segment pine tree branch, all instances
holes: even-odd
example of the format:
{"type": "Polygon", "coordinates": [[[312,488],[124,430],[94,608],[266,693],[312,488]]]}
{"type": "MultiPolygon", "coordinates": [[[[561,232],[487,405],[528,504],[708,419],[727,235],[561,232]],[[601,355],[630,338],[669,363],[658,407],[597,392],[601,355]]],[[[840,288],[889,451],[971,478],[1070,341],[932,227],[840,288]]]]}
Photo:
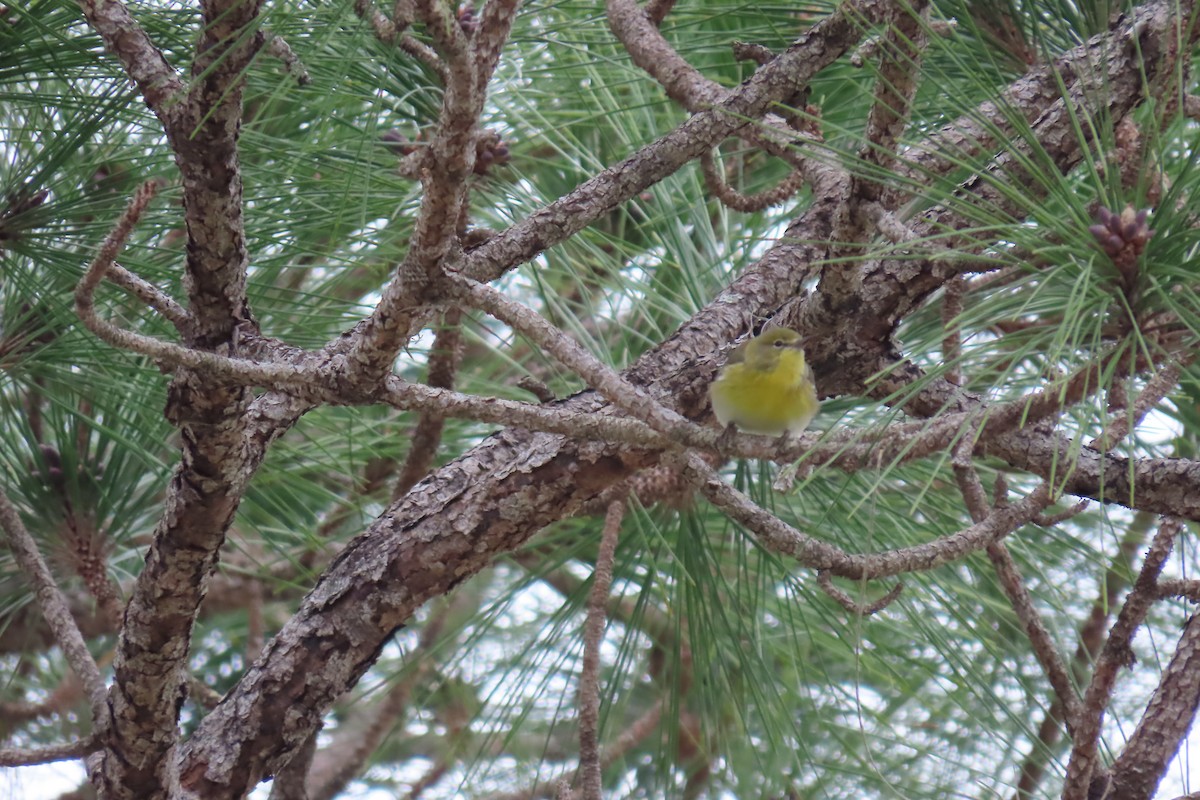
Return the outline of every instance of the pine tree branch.
{"type": "Polygon", "coordinates": [[[90,703],[94,724],[104,718],[105,683],[84,639],[72,617],[66,600],[54,579],[33,538],[26,529],[18,513],[5,492],[0,491],[0,522],[14,558],[33,586],[41,611],[72,670],[82,684],[90,703]]]}
{"type": "Polygon", "coordinates": [[[1193,614],[1187,621],[1174,653],[1137,726],[1121,753],[1108,771],[1108,797],[1130,800],[1150,800],[1154,795],[1167,769],[1193,724],[1200,701],[1200,618],[1193,614]]]}
{"type": "Polygon", "coordinates": [[[1010,506],[995,509],[982,521],[958,532],[927,543],[881,553],[851,554],[836,546],[799,531],[760,507],[744,494],[725,483],[695,454],[685,453],[679,456],[681,470],[714,505],[752,532],[761,545],[772,552],[788,556],[803,566],[828,572],[834,576],[860,580],[870,580],[912,572],[927,571],[960,558],[1010,534],[1052,502],[1044,487],[1040,487],[1023,500],[1010,506]]]}
{"type": "Polygon", "coordinates": [[[51,763],[68,760],[77,760],[97,750],[99,746],[97,739],[94,735],[83,739],[58,745],[30,749],[20,748],[10,748],[0,749],[0,767],[9,767],[28,766],[51,763]]]}
{"type": "MultiPolygon", "coordinates": [[[[877,50],[881,60],[856,172],[851,178],[834,232],[835,245],[831,251],[829,263],[823,267],[817,291],[825,295],[827,302],[836,307],[844,307],[862,286],[863,265],[851,259],[867,242],[872,233],[864,210],[868,205],[881,204],[888,188],[880,179],[870,175],[884,176],[895,167],[897,148],[906,127],[913,98],[919,85],[917,78],[926,45],[926,17],[927,0],[919,0],[911,5],[898,2],[891,4],[885,22],[887,28],[877,50]]],[[[885,210],[893,211],[896,207],[884,205],[885,210]]]]}
{"type": "Polygon", "coordinates": [[[606,608],[612,579],[613,562],[627,500],[623,498],[610,503],[604,520],[600,544],[593,573],[593,583],[588,595],[584,637],[584,653],[578,692],[579,712],[580,762],[579,771],[582,782],[582,800],[601,800],[602,784],[599,725],[600,703],[600,652],[606,620],[606,608]]]}
{"type": "MultiPolygon", "coordinates": [[[[1161,524],[1146,554],[1142,568],[1100,652],[1077,717],[1072,749],[1063,790],[1063,800],[1085,800],[1088,796],[1093,778],[1097,773],[1100,734],[1103,717],[1111,700],[1112,692],[1121,667],[1128,666],[1132,657],[1131,640],[1157,598],[1157,581],[1182,527],[1181,522],[1167,518],[1161,524]]],[[[1185,646],[1181,640],[1182,652],[1187,653],[1194,645],[1185,646]]]]}
{"type": "Polygon", "coordinates": [[[166,129],[174,125],[177,112],[174,102],[185,90],[182,80],[147,34],[130,14],[125,4],[119,0],[79,0],[79,4],[90,26],[100,35],[109,51],[118,57],[131,80],[137,85],[147,104],[166,129]]]}

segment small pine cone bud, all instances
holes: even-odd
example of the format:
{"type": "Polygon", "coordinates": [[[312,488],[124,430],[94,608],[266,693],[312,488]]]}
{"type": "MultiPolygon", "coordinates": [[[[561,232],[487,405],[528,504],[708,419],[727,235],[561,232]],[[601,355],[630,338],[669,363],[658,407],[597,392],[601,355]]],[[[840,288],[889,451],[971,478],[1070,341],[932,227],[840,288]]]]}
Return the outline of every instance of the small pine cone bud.
{"type": "Polygon", "coordinates": [[[417,145],[406,137],[403,133],[396,129],[392,129],[380,135],[380,140],[390,150],[400,156],[406,156],[417,150],[417,145]]]}
{"type": "Polygon", "coordinates": [[[1089,231],[1120,271],[1127,289],[1133,287],[1137,277],[1138,267],[1137,263],[1154,231],[1147,226],[1149,208],[1138,211],[1128,204],[1119,215],[1104,207],[1099,208],[1096,213],[1097,223],[1089,227],[1089,231]]]}
{"type": "Polygon", "coordinates": [[[461,29],[469,36],[473,36],[479,30],[479,19],[476,14],[473,4],[467,3],[459,7],[456,16],[461,29]]]}
{"type": "Polygon", "coordinates": [[[58,451],[52,446],[45,444],[40,444],[39,449],[42,455],[42,459],[45,466],[45,476],[50,484],[61,487],[63,479],[62,459],[58,451]]]}
{"type": "Polygon", "coordinates": [[[492,130],[481,132],[476,141],[476,158],[473,172],[478,175],[485,175],[492,166],[506,164],[510,159],[510,152],[506,143],[492,130]]]}

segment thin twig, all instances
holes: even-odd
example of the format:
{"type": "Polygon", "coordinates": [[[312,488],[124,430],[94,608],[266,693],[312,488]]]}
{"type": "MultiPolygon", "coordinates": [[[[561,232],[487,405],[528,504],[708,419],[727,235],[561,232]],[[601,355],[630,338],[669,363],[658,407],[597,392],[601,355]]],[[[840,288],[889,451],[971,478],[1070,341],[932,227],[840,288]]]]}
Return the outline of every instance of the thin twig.
{"type": "Polygon", "coordinates": [[[645,12],[650,21],[656,26],[660,26],[675,5],[676,0],[649,0],[645,7],[645,12]]]}
{"type": "Polygon", "coordinates": [[[121,1],[117,0],[80,0],[79,4],[89,24],[103,39],[106,49],[120,59],[126,72],[137,85],[148,106],[163,123],[165,129],[172,127],[180,108],[174,101],[186,90],[183,81],[121,1]]]}
{"type": "MultiPolygon", "coordinates": [[[[419,175],[424,192],[405,258],[392,276],[370,316],[360,324],[350,342],[346,365],[360,378],[382,380],[388,373],[396,354],[411,334],[410,326],[438,300],[443,290],[443,276],[461,256],[460,223],[476,158],[476,132],[486,97],[486,80],[481,78],[481,67],[474,59],[474,49],[448,4],[439,0],[417,0],[415,10],[447,65],[440,117],[423,153],[419,175]]],[[[509,12],[509,0],[488,5],[490,31],[484,37],[497,48],[506,40],[515,14],[509,12]]]]}
{"type": "Polygon", "coordinates": [[[1137,427],[1149,412],[1168,394],[1174,389],[1178,382],[1180,374],[1186,363],[1176,359],[1171,359],[1152,376],[1129,409],[1123,409],[1106,425],[1102,434],[1091,441],[1089,447],[1105,450],[1110,449],[1137,427]]]}
{"type": "Polygon", "coordinates": [[[389,20],[378,10],[370,0],[355,0],[355,13],[370,25],[377,39],[385,44],[398,46],[405,52],[421,61],[436,73],[444,86],[448,78],[448,71],[445,63],[432,48],[405,32],[413,20],[414,8],[412,4],[403,0],[396,3],[393,19],[389,20]]]}
{"type": "MultiPolygon", "coordinates": [[[[1146,536],[1154,515],[1142,512],[1137,515],[1122,538],[1117,551],[1100,581],[1101,593],[1094,601],[1087,618],[1078,630],[1078,643],[1071,659],[1071,674],[1076,685],[1081,683],[1088,668],[1095,663],[1096,656],[1103,644],[1103,636],[1111,610],[1116,608],[1119,595],[1127,585],[1133,559],[1146,536]]],[[[1052,703],[1039,726],[1035,741],[1021,765],[1020,774],[1012,800],[1030,800],[1044,773],[1050,756],[1050,749],[1060,740],[1062,728],[1059,723],[1065,718],[1064,710],[1060,704],[1052,703]]]]}
{"type": "Polygon", "coordinates": [[[946,368],[945,379],[956,385],[963,385],[962,367],[960,361],[962,353],[960,316],[963,310],[963,297],[966,291],[966,282],[964,276],[955,276],[948,281],[944,289],[942,307],[943,338],[942,343],[942,361],[946,368]]]}
{"type": "Polygon", "coordinates": [[[1076,721],[1073,746],[1064,783],[1063,800],[1085,800],[1098,758],[1099,740],[1104,713],[1110,701],[1113,688],[1120,668],[1129,664],[1132,657],[1130,642],[1157,597],[1157,580],[1174,545],[1175,538],[1182,528],[1180,521],[1168,517],[1161,524],[1148,550],[1141,570],[1101,650],[1076,721]]]}
{"type": "Polygon", "coordinates": [[[1053,514],[1040,513],[1034,517],[1033,521],[1036,525],[1047,528],[1053,527],[1080,514],[1090,506],[1090,501],[1085,499],[1078,502],[1064,510],[1053,514]]]}
{"type": "Polygon", "coordinates": [[[613,561],[626,504],[624,498],[610,503],[605,517],[599,549],[593,574],[593,584],[587,600],[587,616],[584,629],[584,653],[579,688],[580,771],[584,800],[602,800],[602,780],[599,741],[600,684],[599,680],[600,650],[604,631],[609,590],[612,582],[613,561]]]}
{"type": "Polygon", "coordinates": [[[883,596],[869,603],[861,603],[856,601],[846,592],[833,584],[830,573],[821,569],[817,574],[817,583],[821,589],[844,609],[852,615],[865,617],[870,616],[882,610],[900,597],[904,587],[903,582],[899,582],[883,596]]]}
{"type": "Polygon", "coordinates": [[[210,710],[216,707],[224,696],[192,674],[188,674],[186,678],[187,682],[189,699],[199,707],[210,710]]]}
{"type": "MultiPolygon", "coordinates": [[[[1078,701],[1074,692],[1071,679],[1049,632],[1035,606],[1018,568],[1007,547],[1000,540],[987,544],[986,550],[1005,594],[1032,647],[1034,654],[1047,677],[1058,702],[1064,710],[1064,715],[1070,730],[1078,708],[1078,701]]],[[[973,466],[959,462],[960,452],[956,452],[953,467],[958,485],[972,518],[977,522],[984,521],[993,510],[987,507],[986,493],[973,466]]],[[[1047,484],[1042,484],[1040,490],[1049,495],[1047,484]]],[[[1002,492],[997,491],[997,504],[1003,500],[1002,492]]],[[[971,438],[969,434],[962,440],[967,443],[971,438]]]]}
{"type": "Polygon", "coordinates": [[[817,290],[833,308],[843,305],[848,297],[861,287],[864,264],[850,260],[868,239],[870,234],[862,210],[868,204],[880,204],[886,212],[899,207],[902,198],[872,174],[889,175],[896,160],[896,149],[907,124],[907,119],[918,84],[917,78],[926,40],[924,20],[928,0],[917,0],[912,3],[888,3],[887,27],[878,47],[880,64],[859,158],[863,169],[852,175],[833,237],[836,244],[830,251],[829,261],[822,269],[817,290]]]}
{"type": "MultiPolygon", "coordinates": [[[[629,750],[650,735],[659,724],[664,706],[664,699],[659,699],[641,716],[628,725],[605,749],[602,760],[602,767],[606,767],[625,755],[629,750]]],[[[521,791],[489,796],[486,800],[534,800],[540,797],[548,797],[557,792],[564,786],[570,791],[570,785],[578,775],[578,770],[572,770],[558,777],[521,791]]]]}
{"type": "MultiPolygon", "coordinates": [[[[160,185],[156,180],[144,182],[135,193],[114,228],[106,238],[98,253],[74,289],[75,311],[89,330],[111,345],[150,357],[163,366],[184,367],[201,371],[208,377],[222,377],[236,382],[257,383],[270,386],[288,385],[303,386],[311,384],[313,370],[289,364],[262,364],[242,359],[224,357],[124,330],[100,318],[95,311],[94,296],[97,286],[112,272],[113,262],[160,185]]],[[[179,320],[190,325],[190,317],[179,320]]]]}
{"type": "Polygon", "coordinates": [[[995,569],[1003,589],[1030,643],[1034,653],[1054,692],[1056,700],[1062,708],[1068,730],[1072,730],[1079,708],[1079,701],[1073,688],[1072,681],[1049,632],[1035,606],[1018,568],[1007,547],[1001,541],[988,545],[987,554],[995,569]]]}
{"type": "Polygon", "coordinates": [[[885,552],[861,555],[848,553],[840,548],[799,531],[757,505],[745,495],[727,484],[694,453],[668,454],[668,460],[677,464],[687,478],[696,484],[704,495],[732,519],[750,530],[761,545],[773,552],[788,555],[809,568],[828,571],[835,576],[857,579],[874,579],[910,572],[927,571],[960,558],[1010,534],[1051,502],[1044,487],[1040,487],[1023,500],[1005,508],[997,509],[984,520],[956,533],[922,544],[885,552]]]}
{"type": "Polygon", "coordinates": [[[752,194],[745,194],[735,189],[726,182],[711,150],[699,156],[706,187],[724,205],[734,210],[746,213],[761,211],[784,202],[802,189],[807,181],[807,177],[801,171],[792,171],[775,187],[752,194]]]}
{"type": "Polygon", "coordinates": [[[489,0],[482,9],[478,29],[473,38],[471,44],[475,60],[476,80],[479,86],[484,88],[491,79],[498,65],[502,48],[508,37],[521,0],[489,0]]]}
{"type": "Polygon", "coordinates": [[[54,579],[33,538],[25,527],[17,511],[6,494],[0,489],[0,524],[6,535],[14,558],[32,585],[43,615],[71,668],[82,684],[89,700],[94,722],[103,719],[106,689],[97,664],[88,650],[85,640],[71,615],[67,601],[54,579]]]}
{"type": "Polygon", "coordinates": [[[1192,579],[1173,579],[1171,580],[1161,580],[1158,585],[1158,598],[1163,599],[1174,598],[1185,599],[1191,602],[1200,602],[1200,580],[1192,579]]]}
{"type": "MultiPolygon", "coordinates": [[[[435,458],[444,427],[444,415],[434,410],[421,411],[411,438],[410,449],[392,492],[393,503],[404,495],[427,474],[435,458]]],[[[461,309],[453,308],[446,312],[429,355],[427,385],[442,389],[453,389],[455,377],[463,354],[461,339],[461,309]]]]}
{"type": "Polygon", "coordinates": [[[292,50],[285,39],[281,36],[276,34],[269,34],[269,42],[267,48],[268,53],[279,60],[284,66],[285,72],[294,77],[299,85],[304,86],[311,83],[311,77],[304,65],[292,50]]]}
{"type": "Polygon", "coordinates": [[[113,263],[108,266],[106,276],[111,282],[129,291],[145,304],[153,309],[170,322],[180,334],[186,338],[192,335],[192,319],[190,313],[171,297],[140,277],[117,264],[113,263]]]}
{"type": "Polygon", "coordinates": [[[588,384],[616,406],[644,422],[673,441],[680,441],[680,437],[701,434],[703,429],[675,412],[655,402],[645,391],[629,382],[615,370],[605,365],[581,347],[575,341],[527,307],[510,300],[492,286],[475,282],[460,276],[446,276],[455,295],[497,318],[529,338],[559,361],[582,377],[588,384]]]}
{"type": "Polygon", "coordinates": [[[98,749],[100,745],[96,736],[94,735],[72,742],[38,748],[10,748],[0,749],[0,767],[31,766],[81,758],[98,749]]]}

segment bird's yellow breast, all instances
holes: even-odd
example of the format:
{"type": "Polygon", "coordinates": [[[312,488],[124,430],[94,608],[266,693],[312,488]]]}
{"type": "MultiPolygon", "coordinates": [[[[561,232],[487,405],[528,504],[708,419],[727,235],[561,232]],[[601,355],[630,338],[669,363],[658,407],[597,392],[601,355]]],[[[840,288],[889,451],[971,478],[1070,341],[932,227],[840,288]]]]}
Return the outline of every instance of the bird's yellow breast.
{"type": "Polygon", "coordinates": [[[710,393],[714,412],[722,425],[734,423],[742,430],[754,433],[774,435],[786,432],[795,434],[804,430],[818,411],[819,405],[811,375],[802,352],[794,349],[779,353],[776,363],[767,368],[756,367],[744,362],[727,364],[711,386],[710,393]]]}

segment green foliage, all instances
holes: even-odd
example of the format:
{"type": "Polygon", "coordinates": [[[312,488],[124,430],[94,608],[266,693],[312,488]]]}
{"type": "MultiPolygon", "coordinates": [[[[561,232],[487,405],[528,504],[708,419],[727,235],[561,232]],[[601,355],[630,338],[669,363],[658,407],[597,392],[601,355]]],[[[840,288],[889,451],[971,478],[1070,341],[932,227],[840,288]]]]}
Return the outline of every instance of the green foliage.
{"type": "MultiPolygon", "coordinates": [[[[706,502],[631,509],[622,531],[612,596],[621,602],[604,638],[602,739],[612,739],[661,701],[661,722],[604,771],[611,797],[1009,797],[1030,747],[1043,747],[1057,777],[1061,748],[1033,744],[1051,694],[992,570],[982,556],[907,578],[902,599],[875,617],[850,614],[819,589],[812,574],[771,553],[706,502]]],[[[86,527],[113,583],[127,590],[158,519],[177,450],[162,412],[167,380],[152,363],[101,344],[75,321],[71,290],[139,182],[174,173],[159,124],[67,0],[36,0],[0,18],[0,194],[9,209],[44,192],[44,200],[0,221],[0,462],[7,491],[67,590],[85,596],[77,564],[86,527]]],[[[1112,122],[1098,107],[1074,122],[1091,155],[1063,176],[1028,123],[1002,138],[1017,155],[1009,172],[981,173],[996,152],[943,154],[954,167],[920,186],[913,207],[947,206],[971,223],[936,237],[949,259],[992,261],[1007,270],[1004,285],[970,288],[952,324],[963,333],[961,357],[943,362],[944,300],[939,294],[905,321],[896,338],[931,379],[962,371],[969,390],[998,401],[1016,400],[1078,370],[1111,347],[1129,321],[1171,317],[1180,342],[1198,339],[1195,125],[1140,112],[1144,141],[1135,189],[1125,188],[1112,161],[1112,122]],[[1117,210],[1153,206],[1151,239],[1131,289],[1088,231],[1097,205],[1117,210]],[[959,183],[975,173],[1020,213],[966,199],[959,183]]],[[[242,138],[251,310],[265,333],[303,348],[318,347],[366,316],[408,245],[420,196],[384,135],[394,130],[413,143],[438,117],[442,92],[429,68],[377,40],[348,2],[269,4],[262,30],[285,38],[312,80],[304,85],[264,52],[248,70],[242,138]]],[[[521,553],[481,574],[397,636],[355,694],[329,718],[331,732],[396,684],[413,681],[411,703],[362,782],[400,792],[439,757],[453,765],[426,797],[479,797],[550,781],[573,766],[582,615],[600,528],[598,517],[557,523],[521,553]],[[449,617],[433,644],[419,639],[434,616],[449,617]]],[[[796,204],[740,215],[718,205],[689,166],[499,282],[606,362],[623,368],[667,338],[780,235],[796,204]]],[[[686,119],[613,41],[598,3],[531,3],[522,12],[492,88],[484,123],[502,134],[512,158],[473,185],[470,226],[498,230],[538,209],[686,119]]],[[[240,507],[221,570],[257,580],[268,599],[267,636],[277,630],[329,556],[389,505],[390,483],[369,480],[374,467],[404,462],[415,417],[379,408],[323,408],[308,415],[273,448],[240,507]]],[[[921,544],[970,525],[946,454],[849,475],[821,469],[786,496],[772,491],[773,469],[736,462],[724,476],[795,527],[856,553],[921,544]]],[[[937,2],[931,17],[959,21],[953,35],[932,37],[912,115],[911,141],[993,99],[1035,58],[1044,63],[1105,27],[1107,4],[1056,1],[995,3],[937,2]]],[[[1094,507],[1060,527],[1025,527],[1009,544],[1066,658],[1133,514],[1094,507]]],[[[715,83],[731,88],[753,72],[730,53],[735,39],[783,49],[833,4],[681,3],[662,28],[669,42],[715,83]]],[[[515,382],[530,375],[561,395],[584,388],[575,377],[493,319],[468,318],[458,390],[527,400],[515,382]]],[[[839,60],[809,87],[824,137],[811,156],[871,175],[859,155],[876,69],[839,60]]],[[[154,205],[122,254],[121,264],[176,298],[184,298],[182,216],[173,186],[154,205]]],[[[251,658],[252,626],[240,609],[200,614],[191,667],[203,683],[224,692],[251,658]]],[[[1154,416],[1167,435],[1134,433],[1123,454],[1194,456],[1200,423],[1200,368],[1193,365],[1154,416]]],[[[62,661],[33,647],[0,655],[3,699],[28,701],[63,680],[62,661]]],[[[198,30],[193,6],[136,4],[136,17],[181,71],[198,30]]],[[[137,332],[171,340],[170,325],[109,284],[99,290],[100,313],[137,332]]],[[[874,399],[834,398],[815,427],[869,432],[895,413],[874,399]]],[[[746,192],[774,186],[787,169],[727,142],[721,152],[746,192]]],[[[32,600],[8,552],[0,552],[0,630],[13,626],[32,600]]],[[[436,460],[443,464],[478,444],[495,426],[448,420],[436,460]]],[[[1073,409],[1062,430],[1079,441],[1097,435],[1110,414],[1100,400],[1073,409]]],[[[56,717],[20,729],[13,742],[26,745],[70,737],[76,723],[56,717]]],[[[402,377],[423,379],[432,337],[424,334],[395,363],[402,377]]],[[[988,462],[983,481],[1006,477],[1015,498],[1032,491],[1031,480],[988,462]]],[[[861,603],[887,588],[837,584],[861,603]]],[[[1115,386],[1107,370],[1104,389],[1133,396],[1141,385],[1115,386]]],[[[1121,358],[1145,354],[1137,333],[1121,358]]],[[[102,635],[92,641],[101,658],[113,645],[102,635]]],[[[205,712],[189,704],[189,730],[205,712]]]]}

